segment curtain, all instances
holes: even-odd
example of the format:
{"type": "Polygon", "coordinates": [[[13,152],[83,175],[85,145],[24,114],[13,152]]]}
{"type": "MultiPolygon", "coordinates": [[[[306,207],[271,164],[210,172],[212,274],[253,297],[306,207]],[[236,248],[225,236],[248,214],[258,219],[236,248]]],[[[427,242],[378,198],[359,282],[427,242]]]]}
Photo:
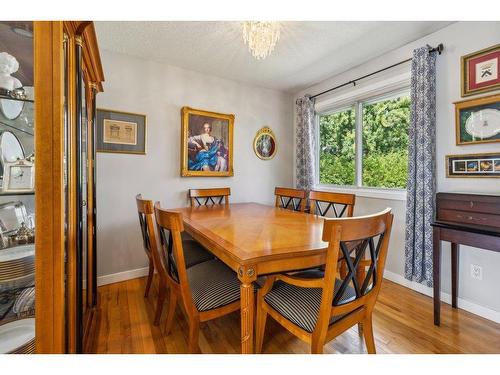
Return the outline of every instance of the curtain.
{"type": "Polygon", "coordinates": [[[315,162],[314,121],[315,117],[314,104],[314,99],[312,99],[308,96],[297,99],[296,104],[297,123],[296,132],[296,185],[298,189],[310,190],[313,189],[315,181],[315,162]]]}
{"type": "Polygon", "coordinates": [[[429,53],[428,47],[424,47],[414,50],[411,71],[411,117],[409,133],[408,177],[406,213],[405,254],[405,278],[417,282],[432,286],[433,280],[432,275],[433,267],[432,258],[433,240],[431,223],[434,217],[435,199],[435,144],[436,122],[436,90],[435,85],[436,73],[435,68],[436,52],[429,53]]]}

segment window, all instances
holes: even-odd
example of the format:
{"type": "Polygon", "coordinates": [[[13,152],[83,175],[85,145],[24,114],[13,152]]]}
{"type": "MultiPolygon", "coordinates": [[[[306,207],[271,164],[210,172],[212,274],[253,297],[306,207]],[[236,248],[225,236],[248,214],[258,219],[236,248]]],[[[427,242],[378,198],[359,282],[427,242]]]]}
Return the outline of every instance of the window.
{"type": "Polygon", "coordinates": [[[382,188],[405,189],[407,181],[408,143],[408,129],[410,118],[410,96],[406,89],[399,92],[355,102],[348,106],[337,110],[319,115],[319,184],[373,188],[382,188]]]}

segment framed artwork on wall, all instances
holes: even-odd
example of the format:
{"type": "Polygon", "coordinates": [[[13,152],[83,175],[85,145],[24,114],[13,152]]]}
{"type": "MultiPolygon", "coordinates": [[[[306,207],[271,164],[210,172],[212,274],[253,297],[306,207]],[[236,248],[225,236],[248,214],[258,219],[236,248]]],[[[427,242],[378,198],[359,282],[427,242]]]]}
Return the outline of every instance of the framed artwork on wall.
{"type": "Polygon", "coordinates": [[[461,57],[461,91],[462,97],[495,90],[500,89],[500,77],[499,73],[500,61],[500,44],[469,54],[461,57]]]}
{"type": "Polygon", "coordinates": [[[466,155],[446,155],[446,177],[460,177],[464,178],[473,177],[481,177],[500,178],[500,152],[498,153],[468,154],[466,155]]]}
{"type": "Polygon", "coordinates": [[[262,127],[257,133],[255,137],[253,146],[255,154],[262,160],[267,160],[272,159],[276,155],[277,149],[277,144],[274,133],[272,131],[269,127],[262,127]]]}
{"type": "Polygon", "coordinates": [[[233,138],[234,114],[224,114],[185,107],[184,106],[181,110],[181,176],[233,176],[233,138]]]}
{"type": "Polygon", "coordinates": [[[96,152],[102,152],[115,153],[146,154],[147,122],[146,115],[106,109],[97,109],[96,118],[96,152]]]}
{"type": "Polygon", "coordinates": [[[485,143],[500,142],[500,94],[490,96],[467,100],[454,103],[455,107],[456,137],[456,145],[463,145],[485,143]]]}

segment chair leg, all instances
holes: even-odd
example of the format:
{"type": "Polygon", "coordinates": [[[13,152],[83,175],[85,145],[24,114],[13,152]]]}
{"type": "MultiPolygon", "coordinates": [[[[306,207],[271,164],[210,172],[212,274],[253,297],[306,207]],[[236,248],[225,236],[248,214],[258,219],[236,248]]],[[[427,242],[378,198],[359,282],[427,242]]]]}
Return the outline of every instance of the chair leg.
{"type": "Polygon", "coordinates": [[[146,286],[145,293],[144,297],[148,297],[154,274],[154,266],[152,260],[150,260],[149,263],[149,269],[147,282],[146,286]]]}
{"type": "Polygon", "coordinates": [[[188,348],[189,346],[189,351],[191,354],[195,354],[200,352],[199,345],[199,320],[194,320],[194,319],[189,322],[189,341],[188,348]]]}
{"type": "Polygon", "coordinates": [[[372,321],[372,317],[370,313],[363,322],[363,332],[367,349],[368,354],[376,354],[375,342],[374,339],[372,321]]]}
{"type": "Polygon", "coordinates": [[[157,304],[155,316],[154,321],[154,326],[158,326],[160,321],[164,303],[167,292],[167,288],[163,285],[159,285],[159,291],[157,304]]]}
{"type": "Polygon", "coordinates": [[[323,352],[324,342],[318,339],[313,336],[312,342],[311,345],[311,353],[314,354],[323,354],[323,352]]]}
{"type": "Polygon", "coordinates": [[[363,323],[358,323],[358,333],[359,337],[362,337],[363,335],[363,323]]]}
{"type": "Polygon", "coordinates": [[[267,313],[263,307],[261,302],[259,296],[257,296],[258,300],[257,301],[257,312],[256,316],[255,335],[255,353],[258,354],[262,352],[263,338],[265,332],[265,328],[267,319],[267,313]]]}
{"type": "Polygon", "coordinates": [[[168,304],[168,309],[165,327],[165,335],[169,334],[171,330],[177,304],[177,299],[178,297],[176,293],[171,288],[170,291],[170,296],[168,304]]]}

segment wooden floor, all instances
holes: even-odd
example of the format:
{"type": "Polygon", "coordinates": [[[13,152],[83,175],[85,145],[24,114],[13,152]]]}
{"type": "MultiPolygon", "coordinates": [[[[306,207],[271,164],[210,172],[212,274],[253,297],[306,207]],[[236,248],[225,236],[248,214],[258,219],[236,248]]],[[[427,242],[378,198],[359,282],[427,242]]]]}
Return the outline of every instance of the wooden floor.
{"type": "MultiPolygon", "coordinates": [[[[454,310],[447,304],[442,305],[441,328],[434,327],[432,316],[432,300],[428,297],[386,280],[384,280],[374,314],[374,330],[377,353],[500,353],[500,325],[461,310],[454,310]]],[[[187,353],[187,334],[188,328],[181,309],[177,309],[176,323],[170,335],[163,336],[166,308],[159,328],[152,325],[156,302],[157,288],[154,282],[149,298],[144,298],[145,278],[141,278],[104,286],[99,288],[100,298],[100,309],[96,315],[95,330],[90,342],[91,352],[98,353],[187,353]]],[[[240,329],[239,312],[215,320],[201,324],[200,346],[202,353],[240,353],[240,329]]],[[[308,353],[309,349],[307,345],[289,333],[270,318],[268,318],[263,348],[264,353],[308,353]]],[[[365,345],[358,335],[357,328],[353,328],[325,346],[325,353],[366,353],[365,345]]]]}

